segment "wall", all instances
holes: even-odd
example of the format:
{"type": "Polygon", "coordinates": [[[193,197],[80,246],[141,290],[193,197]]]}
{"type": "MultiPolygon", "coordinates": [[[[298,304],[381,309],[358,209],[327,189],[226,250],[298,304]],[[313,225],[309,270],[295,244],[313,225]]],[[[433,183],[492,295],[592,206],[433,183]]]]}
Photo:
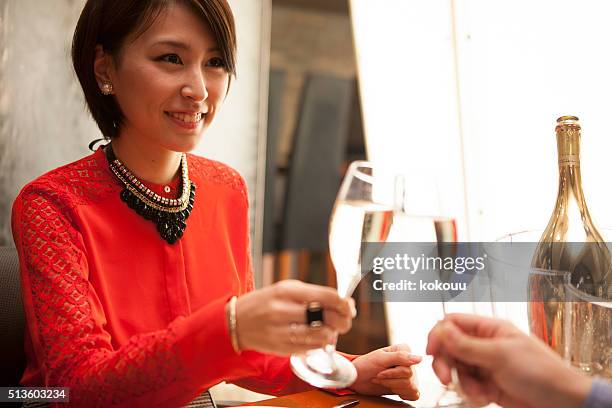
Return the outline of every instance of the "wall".
{"type": "Polygon", "coordinates": [[[298,7],[275,6],[272,11],[272,28],[270,65],[271,69],[284,70],[286,74],[283,98],[283,120],[279,138],[277,162],[278,166],[286,166],[289,158],[302,89],[306,75],[311,72],[335,76],[342,78],[355,78],[356,70],[350,20],[347,14],[328,12],[320,12],[298,7]]]}
{"type": "Polygon", "coordinates": [[[86,114],[82,92],[69,63],[70,43],[72,33],[82,7],[82,2],[66,0],[43,1],[29,0],[3,0],[0,10],[0,245],[12,244],[10,229],[10,215],[12,203],[18,192],[27,182],[60,165],[78,159],[88,153],[87,144],[98,136],[99,132],[94,122],[86,114]]]}

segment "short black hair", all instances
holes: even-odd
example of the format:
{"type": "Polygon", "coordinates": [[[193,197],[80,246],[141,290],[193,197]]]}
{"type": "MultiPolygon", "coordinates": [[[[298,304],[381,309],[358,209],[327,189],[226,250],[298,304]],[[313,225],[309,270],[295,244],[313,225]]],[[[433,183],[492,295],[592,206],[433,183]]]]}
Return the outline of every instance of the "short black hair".
{"type": "Polygon", "coordinates": [[[109,139],[117,136],[124,117],[114,97],[104,96],[100,90],[94,72],[95,49],[98,44],[118,62],[122,47],[127,37],[133,33],[138,36],[147,30],[168,6],[179,1],[191,7],[198,16],[209,26],[218,45],[225,63],[225,70],[232,76],[236,76],[236,39],[234,18],[227,0],[87,0],[75,28],[72,45],[72,59],[74,68],[83,90],[88,108],[105,138],[109,139]]]}

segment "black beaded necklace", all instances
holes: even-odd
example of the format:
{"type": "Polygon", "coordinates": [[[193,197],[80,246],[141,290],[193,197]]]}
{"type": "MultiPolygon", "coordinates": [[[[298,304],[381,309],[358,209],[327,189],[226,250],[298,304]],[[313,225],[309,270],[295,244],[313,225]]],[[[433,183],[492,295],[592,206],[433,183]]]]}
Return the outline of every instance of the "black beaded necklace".
{"type": "Polygon", "coordinates": [[[155,223],[160,236],[170,244],[174,244],[183,234],[186,227],[186,221],[194,206],[196,184],[189,180],[186,155],[182,153],[181,160],[181,196],[176,199],[168,199],[157,194],[136,178],[115,155],[110,144],[104,148],[110,169],[125,187],[120,194],[121,199],[132,209],[142,217],[155,223]]]}

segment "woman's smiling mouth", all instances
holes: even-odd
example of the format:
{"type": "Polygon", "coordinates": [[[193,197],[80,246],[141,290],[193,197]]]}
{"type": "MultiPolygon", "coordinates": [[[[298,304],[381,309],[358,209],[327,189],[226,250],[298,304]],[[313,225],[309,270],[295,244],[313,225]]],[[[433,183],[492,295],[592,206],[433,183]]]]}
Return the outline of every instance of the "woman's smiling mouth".
{"type": "Polygon", "coordinates": [[[201,112],[192,113],[178,112],[172,112],[164,111],[165,115],[170,118],[172,122],[183,128],[190,129],[194,129],[198,127],[202,120],[205,116],[205,114],[201,112]]]}

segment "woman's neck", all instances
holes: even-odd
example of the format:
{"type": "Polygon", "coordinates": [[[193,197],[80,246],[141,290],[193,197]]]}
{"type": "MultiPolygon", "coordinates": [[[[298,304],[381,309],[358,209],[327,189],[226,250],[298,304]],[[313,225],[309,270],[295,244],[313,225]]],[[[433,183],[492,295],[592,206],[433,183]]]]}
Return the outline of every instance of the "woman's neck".
{"type": "Polygon", "coordinates": [[[135,175],[142,181],[147,181],[158,184],[167,184],[175,177],[179,170],[180,165],[181,153],[168,150],[153,144],[149,141],[143,142],[138,138],[131,135],[122,135],[112,140],[112,148],[117,158],[135,175]]]}

